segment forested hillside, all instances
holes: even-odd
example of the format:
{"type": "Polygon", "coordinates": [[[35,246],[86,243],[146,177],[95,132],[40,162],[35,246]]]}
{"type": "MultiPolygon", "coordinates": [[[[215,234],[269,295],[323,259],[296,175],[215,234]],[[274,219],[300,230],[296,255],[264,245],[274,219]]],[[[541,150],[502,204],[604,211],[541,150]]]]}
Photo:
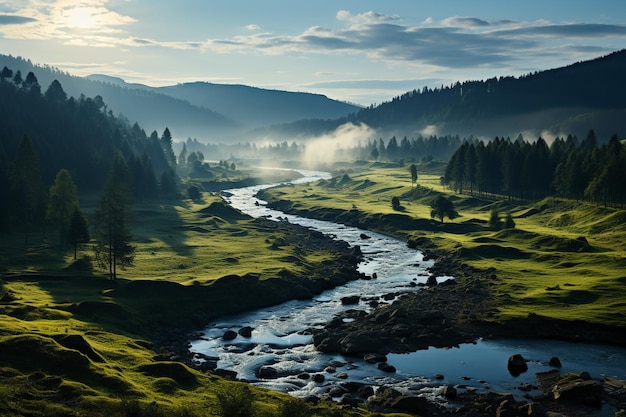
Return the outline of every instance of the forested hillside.
{"type": "Polygon", "coordinates": [[[543,132],[563,136],[571,133],[581,138],[593,127],[600,138],[608,138],[613,134],[626,135],[626,106],[623,99],[626,95],[626,49],[591,61],[576,63],[566,67],[537,72],[520,77],[504,76],[483,80],[460,82],[451,85],[410,91],[378,106],[372,105],[333,123],[305,121],[282,126],[281,130],[285,135],[306,132],[313,135],[332,130],[345,122],[362,123],[391,135],[427,130],[439,134],[454,134],[492,137],[496,135],[516,137],[520,132],[539,136],[543,132]]]}
{"type": "Polygon", "coordinates": [[[59,171],[66,169],[81,192],[100,192],[115,160],[119,157],[123,159],[132,181],[132,191],[136,198],[150,198],[160,195],[159,185],[170,183],[173,177],[171,156],[171,135],[165,126],[163,137],[154,132],[148,137],[142,128],[136,123],[132,125],[114,116],[100,96],[72,98],[67,95],[61,83],[55,80],[48,87],[42,87],[33,71],[26,74],[4,67],[0,79],[0,193],[3,197],[0,201],[0,217],[5,225],[28,218],[43,218],[47,201],[47,191],[59,171]]]}
{"type": "Polygon", "coordinates": [[[145,85],[127,83],[121,79],[104,75],[96,75],[84,78],[73,76],[49,66],[38,66],[25,59],[0,54],[0,68],[6,66],[15,71],[19,70],[24,74],[31,72],[36,73],[41,85],[48,86],[55,78],[62,84],[68,95],[77,98],[82,94],[88,97],[101,96],[111,111],[117,116],[121,114],[128,119],[131,124],[137,122],[147,130],[160,129],[164,119],[168,120],[168,125],[177,135],[177,139],[196,138],[203,142],[234,142],[257,139],[248,131],[255,127],[292,122],[301,119],[336,119],[357,111],[359,107],[316,94],[263,89],[240,85],[211,84],[202,82],[188,83],[165,87],[152,87],[145,85]]]}
{"type": "Polygon", "coordinates": [[[579,143],[577,139],[571,136],[555,139],[550,146],[542,137],[531,143],[524,141],[521,137],[514,141],[496,138],[486,144],[482,141],[465,141],[452,157],[447,166],[444,181],[457,192],[480,195],[498,195],[513,199],[539,199],[549,196],[555,196],[588,201],[600,204],[623,207],[626,199],[626,147],[615,135],[606,143],[599,145],[594,132],[590,131],[584,140],[579,143]]]}
{"type": "Polygon", "coordinates": [[[202,135],[220,137],[230,134],[237,128],[238,123],[215,111],[193,105],[187,101],[165,95],[152,90],[117,85],[110,82],[95,81],[85,78],[77,77],[48,66],[38,66],[22,58],[0,55],[0,69],[4,66],[24,74],[31,72],[35,73],[42,86],[48,86],[54,79],[59,81],[68,95],[77,98],[83,95],[87,97],[101,96],[109,109],[117,116],[122,115],[132,124],[136,122],[149,131],[162,129],[163,120],[167,117],[169,127],[179,135],[204,137],[202,135]]]}

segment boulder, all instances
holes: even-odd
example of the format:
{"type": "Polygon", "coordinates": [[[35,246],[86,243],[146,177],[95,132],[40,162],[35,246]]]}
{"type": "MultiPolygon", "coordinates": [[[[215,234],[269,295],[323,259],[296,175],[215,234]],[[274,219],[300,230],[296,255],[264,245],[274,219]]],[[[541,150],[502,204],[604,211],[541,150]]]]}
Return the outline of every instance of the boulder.
{"type": "Polygon", "coordinates": [[[561,368],[562,366],[561,362],[559,358],[555,356],[556,357],[551,357],[548,363],[549,366],[557,368],[561,368]]]}
{"type": "Polygon", "coordinates": [[[396,368],[393,366],[385,362],[383,363],[379,363],[378,365],[378,369],[384,372],[389,373],[394,373],[396,372],[396,368]]]}
{"type": "Polygon", "coordinates": [[[352,296],[341,297],[341,303],[344,305],[353,305],[358,304],[360,300],[360,296],[356,295],[352,296]]]}
{"type": "Polygon", "coordinates": [[[375,394],[375,390],[372,386],[366,385],[368,386],[363,386],[357,390],[357,396],[361,398],[367,399],[375,394]]]}
{"type": "Polygon", "coordinates": [[[322,374],[317,374],[313,375],[313,381],[317,383],[323,383],[325,380],[325,376],[322,374]]]}
{"type": "Polygon", "coordinates": [[[237,337],[238,333],[232,330],[228,330],[223,334],[222,339],[226,341],[230,341],[235,339],[237,337]]]}
{"type": "Polygon", "coordinates": [[[253,328],[249,326],[242,327],[244,328],[239,329],[238,334],[243,337],[246,338],[250,338],[252,334],[253,328]]]}
{"type": "Polygon", "coordinates": [[[427,286],[437,286],[438,284],[436,277],[432,275],[430,275],[427,280],[426,283],[427,286]]]}
{"type": "Polygon", "coordinates": [[[527,372],[528,368],[526,361],[521,354],[515,354],[510,356],[508,360],[507,367],[512,376],[518,376],[522,373],[527,372]]]}
{"type": "Polygon", "coordinates": [[[356,407],[362,402],[361,400],[354,397],[350,394],[345,394],[340,398],[339,402],[340,404],[345,405],[352,407],[356,407]]]}
{"type": "Polygon", "coordinates": [[[554,386],[552,391],[554,399],[560,402],[564,402],[576,404],[593,405],[599,405],[602,399],[603,387],[600,381],[594,380],[577,380],[574,381],[554,386]]]}
{"type": "Polygon", "coordinates": [[[457,396],[457,389],[452,386],[448,385],[444,387],[442,394],[445,398],[450,399],[456,398],[457,396]]]}
{"type": "Polygon", "coordinates": [[[328,391],[328,395],[332,398],[338,398],[343,396],[348,393],[347,392],[344,388],[338,386],[334,386],[336,387],[333,387],[328,391]]]}
{"type": "Polygon", "coordinates": [[[409,396],[400,396],[391,403],[391,407],[397,410],[413,414],[417,414],[421,415],[425,414],[429,412],[430,407],[429,403],[427,399],[423,397],[409,396]]]}
{"type": "Polygon", "coordinates": [[[263,366],[258,369],[257,373],[257,377],[261,379],[272,379],[277,377],[278,376],[278,372],[274,367],[270,366],[263,366]]]}

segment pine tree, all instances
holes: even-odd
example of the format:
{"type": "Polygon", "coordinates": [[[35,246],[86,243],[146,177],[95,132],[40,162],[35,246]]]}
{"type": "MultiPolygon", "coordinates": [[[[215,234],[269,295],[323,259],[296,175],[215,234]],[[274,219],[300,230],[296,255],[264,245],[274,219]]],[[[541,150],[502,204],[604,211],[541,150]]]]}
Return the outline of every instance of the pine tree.
{"type": "Polygon", "coordinates": [[[135,247],[131,243],[132,236],[128,228],[130,217],[130,185],[123,178],[128,178],[127,169],[123,160],[119,157],[114,164],[113,168],[94,214],[94,223],[93,230],[96,243],[94,250],[96,260],[100,266],[108,270],[109,279],[114,280],[117,276],[117,266],[124,268],[133,264],[135,253],[135,247]]]}
{"type": "Polygon", "coordinates": [[[172,141],[173,141],[172,136],[170,130],[166,127],[161,137],[161,143],[166,159],[168,163],[171,168],[176,168],[176,157],[173,150],[172,141]]]}
{"type": "Polygon", "coordinates": [[[58,225],[60,229],[61,242],[65,242],[66,234],[68,230],[74,209],[78,207],[78,192],[69,172],[65,169],[61,169],[56,176],[54,184],[50,187],[48,204],[46,217],[51,222],[58,225]]]}
{"type": "Polygon", "coordinates": [[[77,258],[77,249],[80,244],[84,244],[89,242],[90,236],[87,221],[84,215],[78,207],[79,206],[75,206],[73,211],[71,217],[68,230],[68,242],[72,244],[74,249],[74,260],[78,259],[77,258]]]}
{"type": "Polygon", "coordinates": [[[21,205],[22,219],[24,230],[24,244],[28,245],[28,238],[29,226],[33,221],[37,222],[43,220],[44,207],[45,203],[45,189],[40,171],[39,162],[31,141],[28,136],[25,135],[19,144],[15,160],[12,169],[12,182],[15,199],[18,205],[21,205]]]}

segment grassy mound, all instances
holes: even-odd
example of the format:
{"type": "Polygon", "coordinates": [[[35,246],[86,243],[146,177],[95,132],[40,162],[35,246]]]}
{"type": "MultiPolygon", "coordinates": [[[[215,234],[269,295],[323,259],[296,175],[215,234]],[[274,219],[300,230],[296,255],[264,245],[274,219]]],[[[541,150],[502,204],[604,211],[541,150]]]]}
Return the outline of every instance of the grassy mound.
{"type": "Polygon", "coordinates": [[[159,378],[162,377],[168,378],[176,382],[179,386],[183,387],[192,388],[196,386],[198,382],[197,378],[193,372],[186,366],[178,362],[159,362],[156,363],[140,365],[137,370],[151,377],[159,378]]]}
{"type": "Polygon", "coordinates": [[[241,220],[245,220],[250,219],[250,217],[233,208],[225,203],[220,201],[215,201],[208,206],[198,211],[199,214],[206,217],[212,216],[217,217],[225,221],[230,223],[234,223],[241,220]]]}
{"type": "Polygon", "coordinates": [[[92,373],[90,358],[75,349],[69,349],[56,342],[54,338],[31,334],[0,337],[0,359],[4,366],[11,366],[26,372],[42,371],[48,373],[71,376],[81,376],[92,373]]]}

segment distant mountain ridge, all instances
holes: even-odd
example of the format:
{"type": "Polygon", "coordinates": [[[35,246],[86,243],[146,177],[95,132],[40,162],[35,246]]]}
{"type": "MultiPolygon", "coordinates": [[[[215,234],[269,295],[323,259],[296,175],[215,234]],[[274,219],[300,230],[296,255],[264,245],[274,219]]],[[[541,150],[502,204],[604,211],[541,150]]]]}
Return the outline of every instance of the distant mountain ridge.
{"type": "Polygon", "coordinates": [[[152,87],[141,84],[126,83],[123,79],[102,74],[97,74],[84,78],[71,75],[46,65],[40,66],[22,58],[0,55],[0,69],[5,66],[15,71],[20,70],[24,76],[32,71],[38,79],[43,91],[56,79],[61,83],[67,94],[78,98],[82,94],[88,97],[101,96],[108,107],[115,115],[121,114],[132,123],[137,122],[143,129],[162,131],[165,126],[169,127],[175,138],[182,140],[191,137],[204,141],[231,141],[254,140],[247,134],[252,129],[266,125],[289,123],[302,119],[336,119],[358,110],[357,106],[330,99],[325,96],[316,94],[263,89],[239,85],[228,85],[204,83],[189,83],[166,87],[152,87]]]}
{"type": "Polygon", "coordinates": [[[245,142],[267,137],[278,141],[309,138],[330,132],[347,122],[366,124],[376,130],[376,135],[389,137],[395,135],[414,137],[433,134],[489,137],[502,136],[516,137],[520,132],[527,136],[574,134],[583,138],[590,129],[594,129],[600,141],[607,140],[614,133],[626,137],[626,49],[599,58],[517,77],[505,76],[476,81],[458,82],[452,85],[410,91],[379,105],[362,108],[317,94],[271,90],[247,86],[193,82],[164,87],[151,87],[140,84],[127,83],[120,78],[99,74],[84,78],[76,77],[47,66],[36,66],[24,59],[0,55],[0,65],[25,73],[34,71],[44,91],[55,78],[59,80],[68,94],[77,97],[83,94],[89,98],[100,94],[113,114],[122,114],[133,124],[136,120],[143,129],[161,131],[167,125],[177,140],[193,137],[201,141],[222,142],[245,142]]]}

